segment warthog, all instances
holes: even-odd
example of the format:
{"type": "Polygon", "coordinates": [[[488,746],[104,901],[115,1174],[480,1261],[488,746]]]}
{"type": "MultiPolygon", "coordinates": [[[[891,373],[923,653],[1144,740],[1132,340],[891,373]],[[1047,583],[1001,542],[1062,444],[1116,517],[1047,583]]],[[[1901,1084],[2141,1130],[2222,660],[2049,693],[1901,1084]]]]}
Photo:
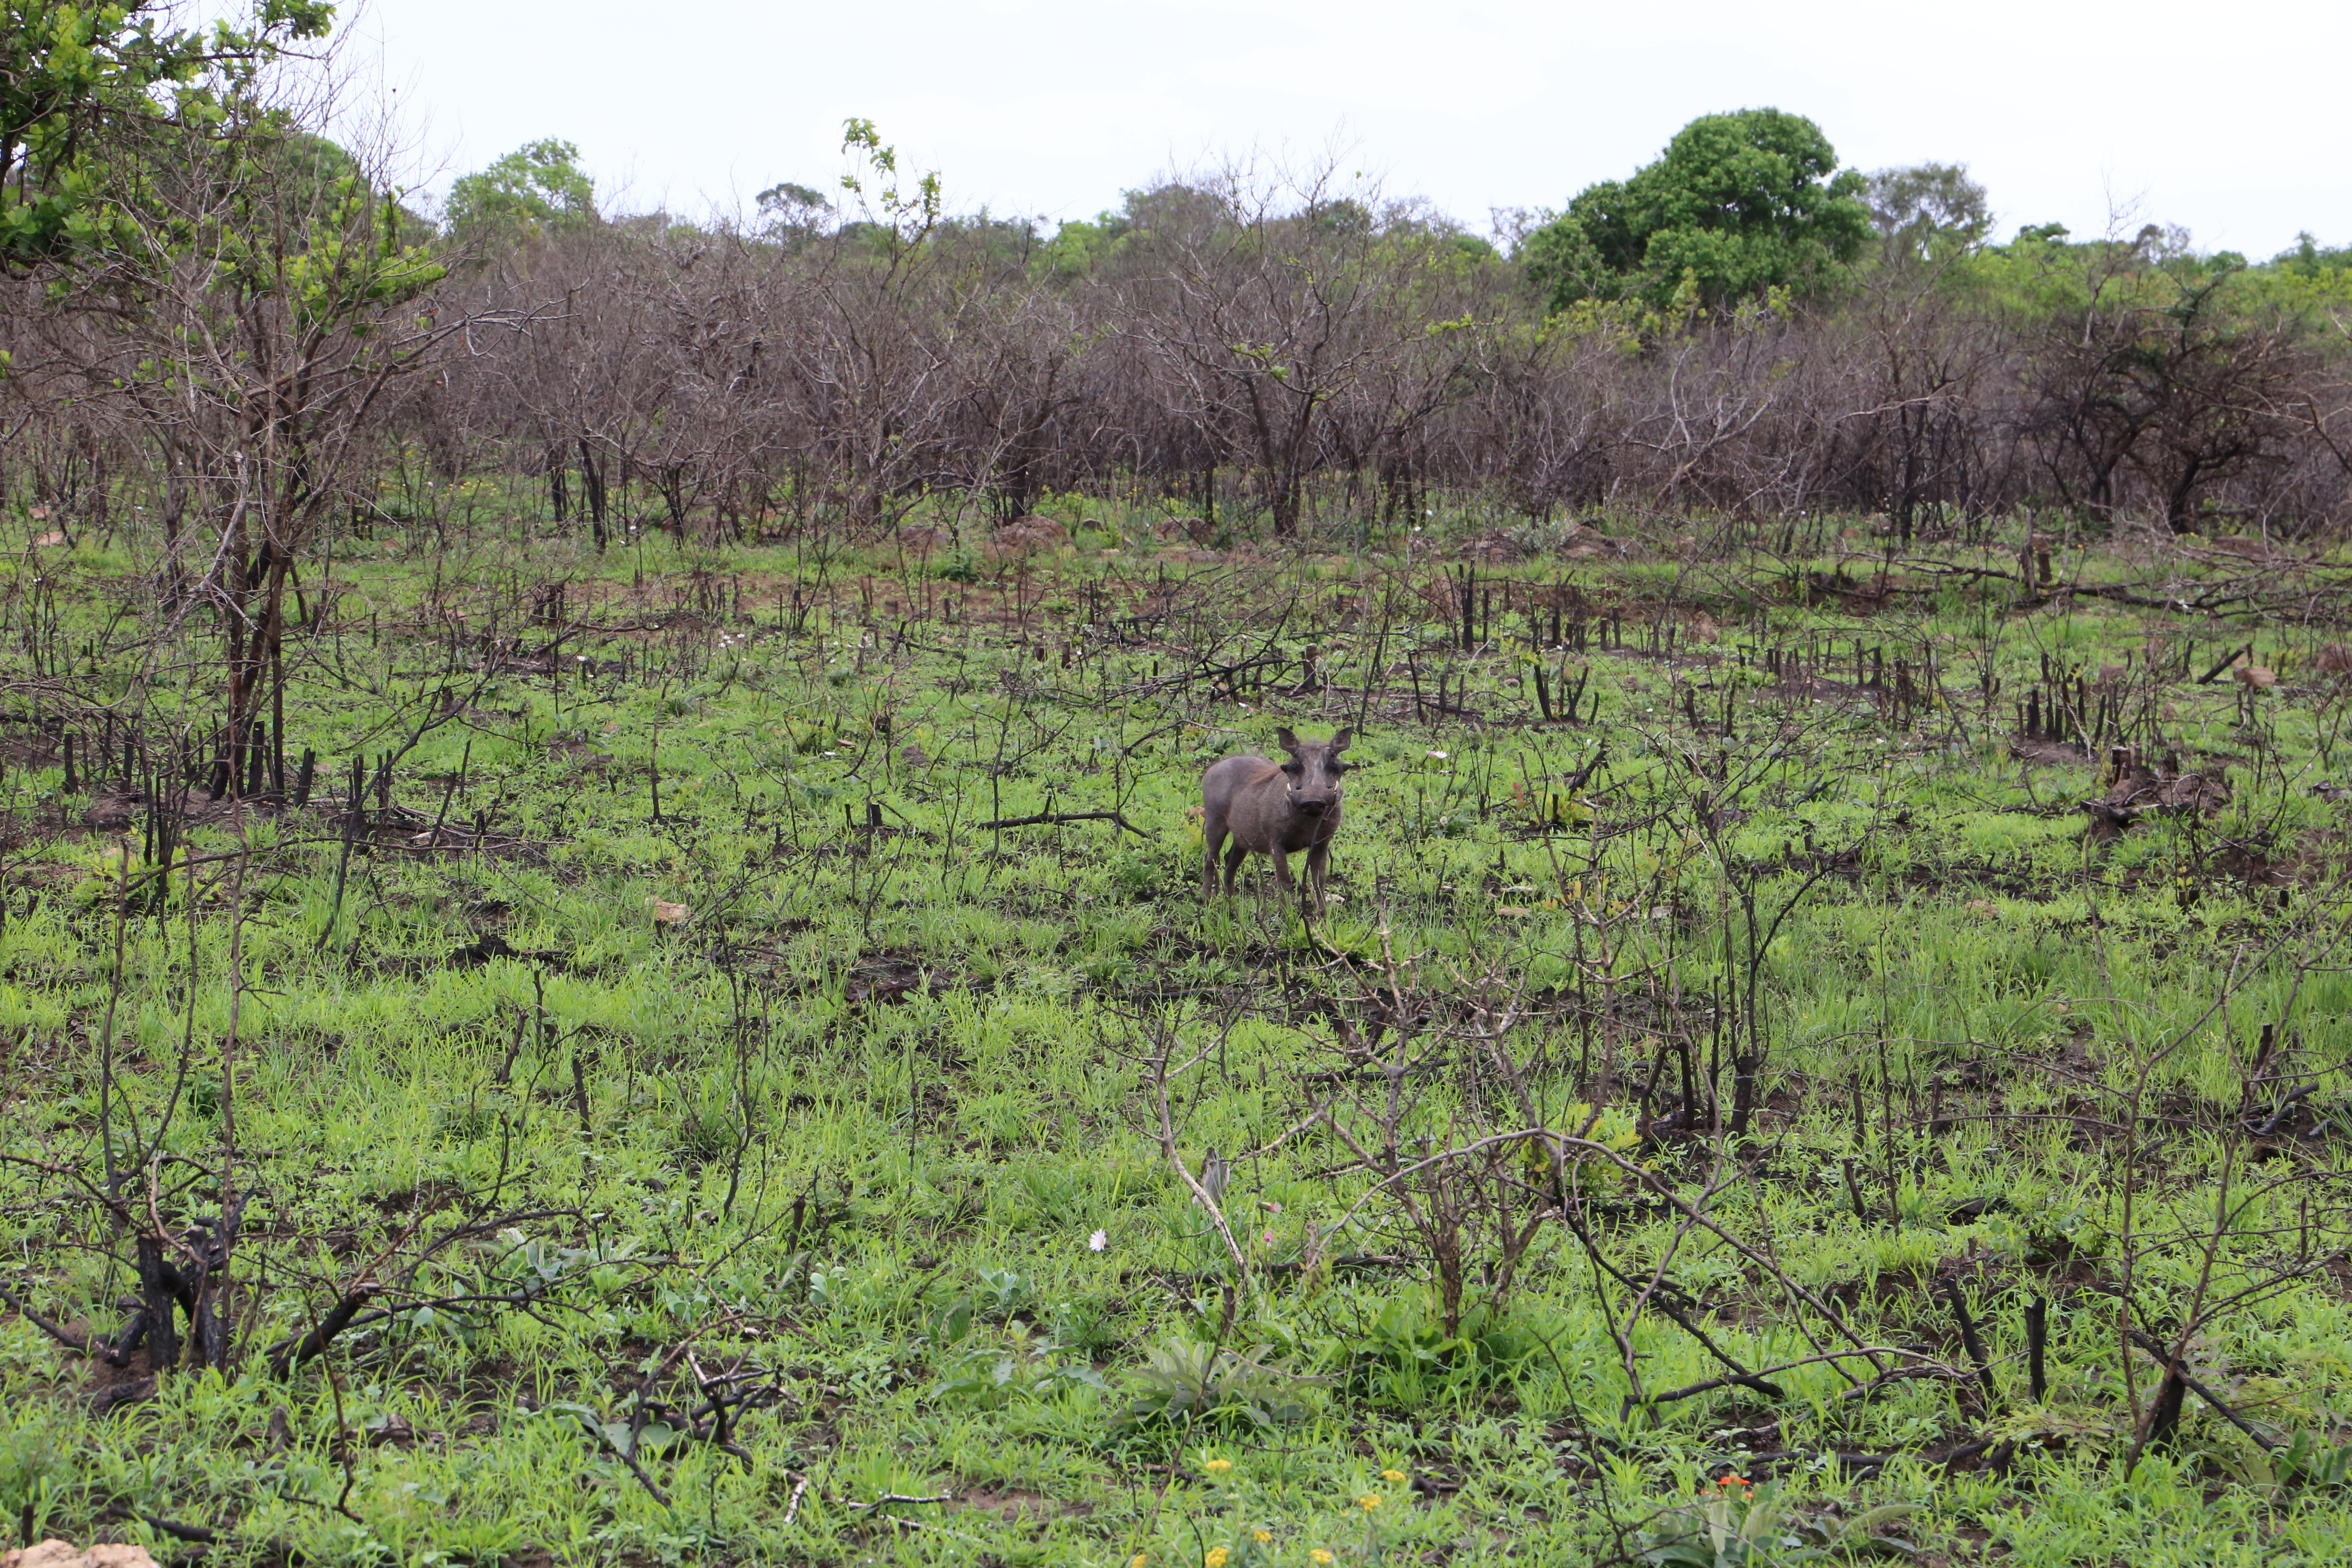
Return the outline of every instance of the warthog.
{"type": "Polygon", "coordinates": [[[1203,774],[1204,897],[1215,896],[1218,855],[1230,833],[1234,844],[1224,857],[1223,892],[1231,900],[1237,872],[1249,852],[1266,854],[1272,858],[1278,889],[1286,895],[1293,886],[1287,856],[1303,849],[1307,852],[1307,885],[1300,889],[1302,912],[1311,915],[1322,908],[1330,845],[1342,818],[1342,775],[1349,766],[1339,756],[1352,740],[1351,731],[1343,727],[1327,742],[1302,742],[1285,727],[1276,737],[1292,760],[1281,764],[1255,754],[1229,757],[1212,764],[1203,774]]]}

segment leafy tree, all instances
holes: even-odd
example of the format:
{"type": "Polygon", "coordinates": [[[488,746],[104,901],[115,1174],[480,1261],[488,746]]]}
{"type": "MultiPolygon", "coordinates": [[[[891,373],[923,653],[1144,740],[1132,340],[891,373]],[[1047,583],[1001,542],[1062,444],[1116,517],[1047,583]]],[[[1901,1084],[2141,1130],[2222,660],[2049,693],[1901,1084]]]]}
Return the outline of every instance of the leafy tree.
{"type": "Polygon", "coordinates": [[[1965,165],[1931,163],[1879,170],[1869,176],[1864,193],[1887,261],[1928,261],[1946,258],[1981,243],[1990,223],[1988,194],[1982,185],[1969,177],[1965,165]]]}
{"type": "Polygon", "coordinates": [[[579,165],[579,151],[572,142],[552,138],[535,141],[502,157],[485,169],[454,181],[446,211],[450,233],[461,241],[520,241],[593,226],[597,221],[592,178],[579,165]]]}
{"type": "Polygon", "coordinates": [[[1501,261],[1501,255],[1493,243],[1478,236],[1464,232],[1454,232],[1444,236],[1446,243],[1464,258],[1474,263],[1490,263],[1501,261]]]}
{"type": "Polygon", "coordinates": [[[803,236],[816,233],[832,209],[823,191],[786,180],[757,193],[755,199],[761,227],[773,234],[803,236]]]}
{"type": "Polygon", "coordinates": [[[288,45],[326,32],[332,9],[293,0],[254,0],[245,21],[200,32],[171,30],[167,7],[117,3],[89,8],[3,0],[9,30],[0,34],[0,144],[9,178],[0,195],[0,261],[48,272],[47,309],[27,319],[44,336],[48,376],[67,376],[113,403],[159,449],[169,496],[165,526],[170,590],[221,609],[229,691],[215,784],[248,777],[258,723],[282,697],[286,591],[320,521],[367,489],[365,440],[394,382],[420,374],[460,322],[439,321],[425,297],[443,274],[379,167],[304,126],[293,109],[288,45]],[[191,500],[213,545],[200,589],[184,577],[176,529],[191,500]],[[102,311],[105,332],[69,330],[102,311]]]}
{"type": "Polygon", "coordinates": [[[2274,258],[2270,265],[2280,271],[2298,276],[2318,277],[2352,271],[2352,247],[2320,247],[2310,232],[2298,233],[2296,247],[2274,258]]]}
{"type": "MultiPolygon", "coordinates": [[[[144,328],[157,350],[131,391],[148,405],[153,423],[172,419],[205,472],[236,476],[225,506],[218,582],[229,683],[226,747],[214,764],[221,780],[245,776],[263,714],[283,699],[282,645],[288,587],[320,524],[359,484],[367,414],[393,382],[419,374],[456,327],[417,304],[445,275],[376,172],[326,138],[296,132],[235,144],[210,167],[191,168],[171,217],[172,249],[146,258],[144,328]],[[236,412],[233,418],[182,420],[157,403],[181,387],[195,391],[190,401],[236,412]]],[[[274,731],[273,774],[283,786],[283,728],[274,731]]]]}
{"type": "Polygon", "coordinates": [[[135,155],[142,142],[174,135],[220,138],[250,129],[253,121],[237,112],[237,92],[289,43],[320,37],[331,25],[334,8],[317,0],[260,0],[242,22],[220,21],[208,29],[171,27],[169,5],[151,0],[78,5],[58,0],[0,0],[0,268],[62,262],[135,243],[138,205],[152,194],[152,181],[135,155]]]}
{"type": "Polygon", "coordinates": [[[1783,287],[1804,290],[1820,287],[1840,265],[1856,258],[1874,231],[1862,174],[1837,171],[1835,151],[1812,121],[1776,110],[1760,109],[1701,117],[1679,131],[1659,159],[1623,181],[1602,182],[1577,195],[1565,214],[1529,237],[1524,255],[1531,277],[1556,310],[1585,298],[1633,299],[1662,310],[1685,303],[1719,306],[1783,287]]]}
{"type": "Polygon", "coordinates": [[[1320,233],[1337,237],[1359,239],[1370,236],[1378,226],[1378,220],[1370,209],[1361,201],[1347,197],[1339,197],[1314,206],[1306,218],[1320,233]]]}
{"type": "Polygon", "coordinates": [[[786,181],[758,193],[755,199],[761,212],[822,212],[829,205],[823,193],[812,187],[786,181]]]}
{"type": "Polygon", "coordinates": [[[1091,220],[1066,219],[1060,222],[1054,236],[1039,247],[1032,264],[1045,275],[1060,278],[1078,278],[1093,273],[1130,226],[1120,214],[1104,211],[1091,220]]]}
{"type": "Polygon", "coordinates": [[[1586,300],[1616,300],[1626,292],[1627,279],[1611,267],[1583,225],[1572,217],[1564,216],[1530,232],[1517,251],[1530,281],[1555,311],[1586,300]]]}
{"type": "Polygon", "coordinates": [[[2042,245],[2046,246],[2063,244],[2072,232],[2063,223],[2051,222],[2039,225],[2021,226],[2011,245],[2025,246],[2042,245]]]}

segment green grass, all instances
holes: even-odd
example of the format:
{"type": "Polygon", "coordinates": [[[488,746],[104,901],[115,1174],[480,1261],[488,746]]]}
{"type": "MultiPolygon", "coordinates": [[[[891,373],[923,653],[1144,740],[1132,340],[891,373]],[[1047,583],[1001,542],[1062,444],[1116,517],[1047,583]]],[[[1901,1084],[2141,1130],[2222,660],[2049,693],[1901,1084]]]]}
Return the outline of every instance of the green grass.
{"type": "MultiPolygon", "coordinates": [[[[1140,521],[1095,506],[1130,545],[1011,561],[646,542],[601,560],[541,530],[337,542],[332,616],[288,640],[287,749],[321,757],[311,808],[195,809],[173,874],[85,820],[120,788],[88,775],[106,713],[159,759],[218,719],[217,632],[202,611],[174,628],[129,538],[19,559],[10,600],[0,973],[1,1282],[71,1333],[121,1328],[136,1238],[246,1205],[226,1287],[227,1362],[100,1412],[91,1394],[148,1370],[96,1368],[15,1310],[0,1316],[0,1514],[39,1533],[174,1542],[155,1520],[211,1531],[207,1563],[896,1562],[1108,1563],[1840,1560],[1883,1526],[1937,1563],[2322,1563],[2347,1555],[2345,1213],[2347,1017],[2342,807],[2325,795],[2339,691],[2315,667],[2326,630],[1934,586],[1869,604],[1799,584],[1869,579],[1875,559],[1774,562],[1725,531],[1696,554],[1482,566],[1497,611],[1465,653],[1439,547],[1371,555],[1152,556],[1140,521]],[[1314,931],[1264,899],[1204,905],[1192,805],[1210,759],[1360,722],[1329,915],[1314,931]],[[2134,738],[2231,771],[2229,804],[2084,839],[2102,766],[2019,761],[2014,714],[2049,658],[2095,672],[2126,655],[2134,738]],[[2192,1322],[2189,1366],[2262,1440],[2190,1394],[2170,1438],[2131,1458],[2162,1364],[2119,1350],[2117,1303],[2160,1341],[2192,1322]],[[347,767],[410,739],[371,827],[340,873],[347,767]],[[1161,1145],[1160,1072],[1178,1158],[1234,1157],[1223,1204],[1244,1273],[1161,1145]],[[294,1366],[269,1357],[367,1280],[373,1312],[294,1366]],[[1750,987],[1765,1049],[1746,1136],[1726,1133],[1750,987]],[[1588,668],[1597,721],[1538,723],[1536,667],[1558,688],[1588,668]],[[2242,640],[2285,677],[2268,691],[2192,676],[2242,640]],[[1727,1370],[1693,1331],[1769,1381],[1643,1404],[1727,1370]],[[2028,1389],[2025,1311],[2049,1302],[2045,1394],[2028,1389]],[[1990,1363],[1988,1394],[1961,1341],[1956,1291],[1990,1363]],[[1093,811],[1125,818],[999,829],[994,819],[1093,811]],[[1263,654],[1276,665],[1236,693],[1213,673],[1263,654]],[[1856,638],[1884,658],[1880,685],[1856,687],[1856,638]],[[532,595],[562,580],[562,617],[532,623],[532,595]],[[751,1395],[713,1429],[706,1386],[751,1395]],[[1460,1249],[1452,1310],[1431,1244],[1460,1249]],[[1549,647],[1553,604],[1586,646],[1549,647]],[[82,737],[73,792],[55,731],[82,737]]],[[[1922,549],[1942,564],[2013,562],[2015,543],[1922,549]]],[[[2123,551],[2090,560],[2091,582],[2134,580],[2123,551]]]]}

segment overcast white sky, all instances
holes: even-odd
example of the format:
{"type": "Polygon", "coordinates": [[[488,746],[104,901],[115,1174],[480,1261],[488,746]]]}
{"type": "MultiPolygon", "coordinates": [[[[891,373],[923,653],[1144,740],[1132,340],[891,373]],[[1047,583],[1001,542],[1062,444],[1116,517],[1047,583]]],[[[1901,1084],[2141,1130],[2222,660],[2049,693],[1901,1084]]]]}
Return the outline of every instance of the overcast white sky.
{"type": "Polygon", "coordinates": [[[1770,105],[1817,120],[1850,166],[1964,161],[1988,187],[2003,226],[2053,220],[2095,234],[2113,207],[2190,228],[2196,245],[2268,257],[2307,228],[2327,244],[2352,244],[2352,161],[2344,127],[2352,7],[2346,0],[1978,1],[1963,5],[1700,0],[1643,6],[1620,0],[1475,0],[1442,6],[1375,0],[1151,1],[890,0],[887,3],[648,5],[638,0],[369,0],[349,24],[416,136],[429,188],[542,135],[574,141],[609,204],[688,212],[739,205],[778,179],[832,187],[845,117],[870,117],[909,165],[940,172],[952,209],[1087,217],[1160,172],[1251,149],[1305,160],[1329,147],[1395,194],[1419,194],[1482,232],[1491,207],[1557,206],[1590,182],[1630,173],[1697,113],[1770,105]]]}

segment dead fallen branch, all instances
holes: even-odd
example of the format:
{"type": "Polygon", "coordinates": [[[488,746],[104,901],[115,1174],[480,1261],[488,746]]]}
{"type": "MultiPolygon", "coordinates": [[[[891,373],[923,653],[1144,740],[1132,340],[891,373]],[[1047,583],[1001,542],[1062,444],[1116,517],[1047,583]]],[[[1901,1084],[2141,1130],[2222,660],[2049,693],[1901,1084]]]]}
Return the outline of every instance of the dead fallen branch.
{"type": "Polygon", "coordinates": [[[281,1342],[269,1352],[268,1360],[272,1374],[282,1376],[291,1368],[321,1354],[378,1293],[379,1288],[373,1280],[364,1282],[341,1298],[333,1308],[307,1332],[281,1342]]]}
{"type": "Polygon", "coordinates": [[[5,1286],[0,1286],[0,1301],[5,1301],[23,1318],[60,1344],[81,1354],[105,1361],[110,1365],[122,1366],[129,1359],[100,1340],[71,1331],[37,1312],[26,1300],[5,1286]]]}
{"type": "Polygon", "coordinates": [[[1042,813],[1018,817],[994,819],[976,824],[977,829],[983,831],[1034,826],[1059,825],[1096,821],[1111,821],[1120,829],[1139,837],[1150,837],[1128,822],[1121,813],[1115,811],[1094,811],[1066,813],[1042,813]]]}

